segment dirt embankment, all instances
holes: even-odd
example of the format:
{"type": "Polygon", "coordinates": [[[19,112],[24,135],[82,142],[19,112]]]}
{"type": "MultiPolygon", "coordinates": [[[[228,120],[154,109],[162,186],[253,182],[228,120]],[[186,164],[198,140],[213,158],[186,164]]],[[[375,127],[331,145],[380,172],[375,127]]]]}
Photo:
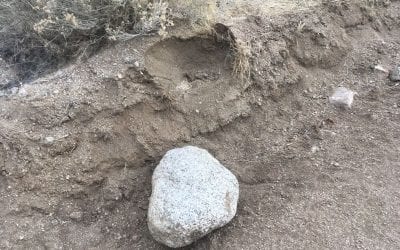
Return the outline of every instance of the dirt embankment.
{"type": "Polygon", "coordinates": [[[185,39],[179,38],[180,32],[162,41],[157,37],[143,37],[108,49],[84,63],[78,64],[14,90],[15,94],[0,98],[0,248],[77,249],[88,248],[113,249],[164,249],[149,236],[146,223],[146,215],[151,186],[150,179],[153,169],[162,155],[171,148],[189,144],[206,148],[238,176],[241,187],[238,215],[231,224],[194,244],[190,249],[349,248],[378,248],[395,249],[400,247],[400,218],[398,210],[400,203],[400,87],[387,81],[387,74],[371,69],[378,64],[388,69],[400,62],[400,4],[397,0],[385,6],[373,7],[335,2],[299,11],[281,14],[248,15],[220,26],[220,30],[231,37],[230,42],[200,35],[185,39]],[[354,107],[351,111],[338,110],[329,105],[327,97],[336,86],[344,86],[358,92],[354,107]],[[234,77],[232,64],[236,58],[231,44],[240,41],[243,50],[251,51],[249,81],[234,77]]]}

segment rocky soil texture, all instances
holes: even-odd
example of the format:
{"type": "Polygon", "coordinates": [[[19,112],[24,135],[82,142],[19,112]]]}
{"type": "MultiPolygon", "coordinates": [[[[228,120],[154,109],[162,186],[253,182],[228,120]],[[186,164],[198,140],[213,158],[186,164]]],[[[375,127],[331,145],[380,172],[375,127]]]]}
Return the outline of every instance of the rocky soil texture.
{"type": "Polygon", "coordinates": [[[178,24],[165,39],[155,36],[140,37],[107,49],[85,62],[76,64],[22,86],[1,87],[0,108],[0,249],[166,249],[151,237],[147,224],[152,172],[166,152],[173,148],[192,145],[206,149],[238,178],[241,186],[237,214],[231,223],[196,242],[186,249],[354,249],[400,249],[400,84],[388,79],[388,72],[400,63],[400,1],[362,1],[325,1],[321,3],[303,4],[301,8],[290,8],[285,11],[268,1],[272,5],[258,10],[241,8],[236,17],[221,19],[216,31],[232,37],[231,41],[216,39],[213,34],[203,35],[191,33],[178,24]],[[240,42],[241,50],[249,52],[242,65],[250,64],[249,79],[236,77],[232,65],[235,59],[231,44],[240,42]],[[351,109],[340,109],[331,104],[329,98],[337,87],[345,87],[356,93],[351,109]]]}

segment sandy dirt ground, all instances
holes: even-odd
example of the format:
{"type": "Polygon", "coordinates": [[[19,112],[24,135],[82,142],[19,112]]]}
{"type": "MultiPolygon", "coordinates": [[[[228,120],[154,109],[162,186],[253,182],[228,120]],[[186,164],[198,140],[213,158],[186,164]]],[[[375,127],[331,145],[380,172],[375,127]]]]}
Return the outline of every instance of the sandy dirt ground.
{"type": "Polygon", "coordinates": [[[240,197],[237,216],[229,225],[212,233],[186,249],[400,249],[400,85],[389,81],[386,73],[375,69],[377,65],[389,70],[400,62],[400,1],[393,1],[378,6],[350,1],[325,1],[319,4],[297,1],[302,8],[287,9],[271,4],[270,8],[240,12],[239,17],[228,22],[222,18],[216,32],[231,39],[221,40],[212,35],[194,35],[190,37],[177,27],[165,39],[155,36],[140,37],[108,48],[85,62],[75,64],[24,86],[0,90],[0,249],[167,249],[151,238],[147,228],[146,216],[151,188],[152,171],[165,152],[175,147],[194,145],[207,149],[238,177],[240,184],[240,197]],[[328,97],[340,85],[357,92],[352,110],[338,109],[329,104],[328,97]],[[242,50],[249,52],[250,77],[242,79],[234,74],[235,54],[232,50],[232,43],[240,44],[242,50]]]}

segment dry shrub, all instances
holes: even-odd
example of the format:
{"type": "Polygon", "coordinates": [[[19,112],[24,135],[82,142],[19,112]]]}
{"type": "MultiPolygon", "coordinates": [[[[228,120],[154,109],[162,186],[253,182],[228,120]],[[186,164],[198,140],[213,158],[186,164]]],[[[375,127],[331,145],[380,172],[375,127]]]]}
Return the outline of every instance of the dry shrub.
{"type": "Polygon", "coordinates": [[[172,25],[169,16],[168,4],[162,0],[30,0],[0,0],[0,55],[17,69],[20,79],[29,79],[48,72],[77,57],[87,57],[104,45],[108,40],[122,40],[131,38],[138,34],[157,32],[163,35],[167,26],[172,25]]]}
{"type": "MultiPolygon", "coordinates": [[[[166,35],[166,28],[173,25],[172,18],[189,20],[196,32],[202,33],[210,32],[214,25],[217,13],[217,1],[213,0],[67,0],[0,0],[0,57],[4,58],[9,64],[13,65],[18,73],[20,80],[29,80],[50,72],[71,61],[78,58],[87,58],[110,41],[117,41],[129,39],[138,35],[157,32],[162,36],[166,35]]],[[[234,72],[242,78],[247,78],[250,73],[249,57],[250,49],[248,44],[231,41],[235,55],[234,72]]]]}

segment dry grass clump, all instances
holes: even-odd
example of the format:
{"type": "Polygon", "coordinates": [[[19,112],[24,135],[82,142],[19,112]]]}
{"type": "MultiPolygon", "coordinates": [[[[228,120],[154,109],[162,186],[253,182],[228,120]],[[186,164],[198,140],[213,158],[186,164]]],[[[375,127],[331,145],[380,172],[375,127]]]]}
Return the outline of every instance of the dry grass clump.
{"type": "Polygon", "coordinates": [[[167,26],[174,25],[169,18],[168,4],[162,0],[30,0],[0,0],[0,56],[7,60],[10,64],[15,66],[21,79],[32,78],[56,68],[72,59],[89,56],[110,40],[122,40],[131,38],[138,34],[153,32],[158,32],[163,35],[167,26]]]}
{"type": "Polygon", "coordinates": [[[251,72],[251,66],[250,62],[251,54],[251,44],[247,42],[236,41],[233,46],[234,56],[233,69],[233,73],[241,79],[243,80],[247,80],[250,78],[251,72]]]}
{"type": "Polygon", "coordinates": [[[239,78],[243,81],[249,81],[251,74],[251,62],[250,60],[252,56],[252,47],[250,42],[242,41],[235,37],[234,35],[228,27],[221,23],[216,23],[213,27],[210,35],[214,37],[219,41],[223,41],[230,45],[231,55],[233,70],[233,75],[239,78]]]}

